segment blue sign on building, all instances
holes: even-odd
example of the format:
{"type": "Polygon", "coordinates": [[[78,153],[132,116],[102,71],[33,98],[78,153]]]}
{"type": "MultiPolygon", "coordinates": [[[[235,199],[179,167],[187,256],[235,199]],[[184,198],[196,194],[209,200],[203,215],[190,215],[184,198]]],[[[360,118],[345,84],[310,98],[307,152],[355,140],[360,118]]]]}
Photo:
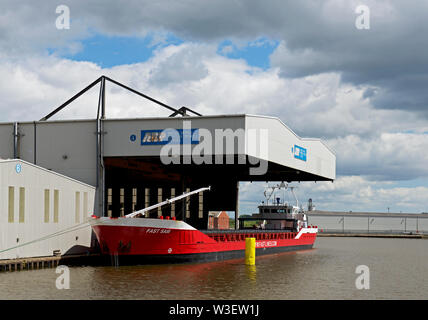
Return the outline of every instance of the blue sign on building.
{"type": "Polygon", "coordinates": [[[165,145],[169,143],[172,144],[199,144],[199,133],[198,129],[166,129],[164,130],[141,130],[141,145],[165,145]]]}
{"type": "Polygon", "coordinates": [[[294,145],[294,149],[293,147],[292,149],[294,156],[294,158],[299,159],[303,161],[307,161],[307,149],[304,148],[297,145],[294,145]]]}

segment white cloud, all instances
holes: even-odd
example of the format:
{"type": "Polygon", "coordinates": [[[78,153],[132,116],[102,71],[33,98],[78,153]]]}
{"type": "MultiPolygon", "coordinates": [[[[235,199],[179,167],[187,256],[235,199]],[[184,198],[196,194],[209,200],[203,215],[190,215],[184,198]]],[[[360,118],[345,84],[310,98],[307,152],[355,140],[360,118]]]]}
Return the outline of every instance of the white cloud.
{"type": "Polygon", "coordinates": [[[368,176],[372,179],[389,180],[409,180],[424,176],[428,177],[428,151],[428,135],[416,133],[381,133],[380,135],[368,138],[363,138],[352,134],[342,138],[328,140],[330,144],[336,151],[337,155],[337,163],[339,170],[342,174],[346,174],[353,175],[357,174],[368,176]]]}
{"type": "Polygon", "coordinates": [[[183,44],[179,47],[173,47],[177,50],[166,58],[159,61],[156,66],[151,68],[149,80],[149,83],[155,86],[162,87],[172,83],[186,83],[200,80],[206,77],[209,72],[204,64],[205,56],[213,56],[213,49],[208,46],[183,44]]]}

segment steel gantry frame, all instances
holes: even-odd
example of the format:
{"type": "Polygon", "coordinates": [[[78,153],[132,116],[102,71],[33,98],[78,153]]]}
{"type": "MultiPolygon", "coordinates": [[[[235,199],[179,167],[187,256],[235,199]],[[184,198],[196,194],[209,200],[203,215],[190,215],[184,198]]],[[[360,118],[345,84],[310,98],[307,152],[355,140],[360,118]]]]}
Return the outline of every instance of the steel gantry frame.
{"type": "MultiPolygon", "coordinates": [[[[157,104],[173,112],[169,117],[174,117],[178,115],[185,117],[189,116],[188,111],[198,116],[202,116],[201,114],[191,109],[184,106],[177,109],[138,91],[121,83],[106,76],[102,75],[97,79],[44,117],[39,120],[42,121],[46,121],[69,105],[72,102],[98,84],[100,84],[96,123],[96,182],[97,180],[96,186],[97,190],[96,195],[96,201],[99,215],[105,215],[105,176],[104,155],[103,151],[104,147],[104,141],[103,137],[105,133],[103,129],[104,126],[103,121],[106,117],[105,111],[106,109],[105,96],[106,80],[131,92],[157,104]]],[[[15,141],[18,135],[19,134],[15,133],[15,141]]],[[[15,145],[15,151],[17,148],[15,145]]]]}

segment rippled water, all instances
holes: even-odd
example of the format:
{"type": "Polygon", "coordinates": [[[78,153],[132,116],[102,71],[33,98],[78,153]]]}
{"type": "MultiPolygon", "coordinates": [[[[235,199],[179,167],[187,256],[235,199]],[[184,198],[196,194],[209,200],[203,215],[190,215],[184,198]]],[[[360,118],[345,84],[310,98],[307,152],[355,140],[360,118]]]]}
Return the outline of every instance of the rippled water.
{"type": "Polygon", "coordinates": [[[52,269],[0,273],[0,299],[275,299],[428,299],[428,240],[418,239],[329,238],[320,236],[312,250],[257,257],[255,267],[246,266],[243,259],[197,264],[157,265],[113,267],[70,267],[70,290],[57,290],[55,284],[58,274],[52,269]],[[370,271],[370,290],[356,290],[355,282],[358,276],[355,272],[358,265],[367,265],[370,271]]]}

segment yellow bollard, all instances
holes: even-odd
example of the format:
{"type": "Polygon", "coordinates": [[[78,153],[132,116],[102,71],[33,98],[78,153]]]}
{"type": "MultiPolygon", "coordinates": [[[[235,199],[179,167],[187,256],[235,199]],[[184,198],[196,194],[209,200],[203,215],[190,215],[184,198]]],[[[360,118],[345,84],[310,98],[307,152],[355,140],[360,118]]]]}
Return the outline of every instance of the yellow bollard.
{"type": "Polygon", "coordinates": [[[256,248],[255,243],[255,238],[245,238],[246,242],[245,259],[246,265],[255,265],[256,248]]]}

